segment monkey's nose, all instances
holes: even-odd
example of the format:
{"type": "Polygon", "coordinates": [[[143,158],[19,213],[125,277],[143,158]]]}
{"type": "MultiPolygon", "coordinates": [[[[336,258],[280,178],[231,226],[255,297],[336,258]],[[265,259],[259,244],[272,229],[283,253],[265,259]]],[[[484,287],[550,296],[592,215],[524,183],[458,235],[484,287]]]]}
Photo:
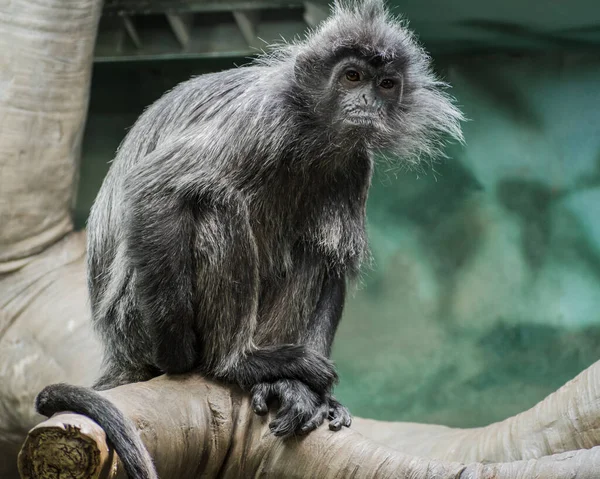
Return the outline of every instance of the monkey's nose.
{"type": "Polygon", "coordinates": [[[362,96],[363,99],[365,103],[365,105],[368,105],[368,100],[367,95],[363,93],[362,96]]]}

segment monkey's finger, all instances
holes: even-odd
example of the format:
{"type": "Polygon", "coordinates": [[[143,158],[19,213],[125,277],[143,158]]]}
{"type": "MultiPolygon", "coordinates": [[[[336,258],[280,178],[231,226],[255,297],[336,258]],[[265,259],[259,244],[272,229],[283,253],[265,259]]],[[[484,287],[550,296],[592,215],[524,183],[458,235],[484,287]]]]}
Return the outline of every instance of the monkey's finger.
{"type": "Polygon", "coordinates": [[[273,384],[277,396],[279,400],[280,406],[274,421],[270,424],[271,431],[277,436],[285,437],[300,431],[301,426],[311,419],[319,405],[316,395],[303,383],[299,381],[294,381],[282,380],[273,384]]]}
{"type": "Polygon", "coordinates": [[[273,389],[271,384],[267,383],[260,383],[252,387],[251,391],[252,395],[252,399],[251,404],[253,410],[257,415],[262,416],[267,414],[268,410],[268,403],[272,397],[273,393],[273,389]]]}
{"type": "Polygon", "coordinates": [[[275,436],[284,438],[292,435],[296,429],[297,425],[293,419],[289,417],[285,416],[283,417],[272,421],[269,425],[270,430],[275,436]]]}
{"type": "Polygon", "coordinates": [[[324,421],[328,414],[328,407],[327,403],[323,403],[325,404],[320,405],[311,418],[301,426],[300,431],[301,434],[307,434],[320,426],[324,421]]]}
{"type": "Polygon", "coordinates": [[[350,427],[352,422],[352,417],[348,409],[336,400],[333,398],[331,398],[329,408],[329,418],[330,422],[329,425],[330,430],[339,431],[343,427],[350,427]]]}
{"type": "Polygon", "coordinates": [[[304,418],[302,417],[304,416],[301,404],[289,407],[281,408],[278,412],[275,419],[269,424],[269,428],[274,435],[280,437],[286,437],[292,435],[299,427],[304,418]]]}
{"type": "Polygon", "coordinates": [[[291,435],[299,426],[303,420],[305,415],[304,410],[304,406],[300,401],[294,402],[291,397],[287,397],[283,395],[278,394],[279,398],[280,407],[277,412],[275,419],[268,425],[275,436],[284,436],[291,435]]]}
{"type": "Polygon", "coordinates": [[[298,432],[299,434],[301,426],[311,419],[315,411],[315,409],[313,405],[300,401],[279,411],[275,419],[270,423],[269,427],[275,436],[286,437],[298,432]]]}

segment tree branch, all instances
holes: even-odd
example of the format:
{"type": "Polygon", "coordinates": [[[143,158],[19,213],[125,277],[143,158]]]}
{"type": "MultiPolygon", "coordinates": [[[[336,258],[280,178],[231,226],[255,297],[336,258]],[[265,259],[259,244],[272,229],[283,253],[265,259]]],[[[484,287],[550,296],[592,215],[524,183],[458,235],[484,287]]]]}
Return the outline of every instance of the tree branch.
{"type": "Polygon", "coordinates": [[[479,428],[461,429],[435,425],[408,423],[393,423],[363,419],[356,422],[353,427],[365,435],[396,449],[411,454],[446,460],[465,462],[479,461],[486,462],[497,462],[533,459],[574,450],[591,448],[600,444],[600,362],[597,362],[532,408],[524,412],[500,422],[479,428]]]}
{"type": "MultiPolygon", "coordinates": [[[[596,477],[600,466],[600,448],[573,451],[532,460],[490,464],[475,463],[465,464],[410,455],[392,448],[395,444],[380,445],[394,428],[407,426],[382,423],[370,430],[376,437],[368,438],[360,433],[362,420],[357,421],[358,427],[335,432],[323,427],[305,437],[282,440],[273,436],[268,429],[269,417],[258,417],[252,411],[247,394],[235,388],[228,388],[196,376],[169,377],[162,376],[147,382],[126,385],[103,393],[137,424],[145,444],[154,459],[161,477],[194,478],[203,475],[210,477],[295,477],[299,478],[368,477],[405,477],[429,479],[462,478],[484,478],[509,479],[527,477],[542,477],[550,479],[596,477]]],[[[22,477],[29,479],[47,477],[50,471],[69,471],[72,477],[89,477],[93,479],[114,479],[124,477],[115,455],[107,445],[103,431],[90,419],[75,414],[60,414],[40,424],[31,430],[19,456],[19,467],[22,477]]],[[[423,435],[411,441],[427,448],[432,436],[423,435]]],[[[464,445],[453,442],[446,454],[452,449],[463,449],[464,445]]],[[[584,377],[599,369],[596,364],[584,377]]]]}

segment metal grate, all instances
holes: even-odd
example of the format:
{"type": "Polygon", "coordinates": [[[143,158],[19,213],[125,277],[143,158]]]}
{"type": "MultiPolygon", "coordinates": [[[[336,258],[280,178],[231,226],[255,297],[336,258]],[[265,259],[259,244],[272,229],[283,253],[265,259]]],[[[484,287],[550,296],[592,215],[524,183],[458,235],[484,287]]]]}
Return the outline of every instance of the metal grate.
{"type": "Polygon", "coordinates": [[[99,28],[95,52],[95,62],[104,62],[188,58],[210,58],[237,57],[254,55],[268,43],[284,38],[289,39],[304,34],[308,28],[316,25],[326,17],[328,12],[327,5],[314,2],[287,1],[223,2],[204,0],[185,1],[177,0],[106,0],[99,28]]]}

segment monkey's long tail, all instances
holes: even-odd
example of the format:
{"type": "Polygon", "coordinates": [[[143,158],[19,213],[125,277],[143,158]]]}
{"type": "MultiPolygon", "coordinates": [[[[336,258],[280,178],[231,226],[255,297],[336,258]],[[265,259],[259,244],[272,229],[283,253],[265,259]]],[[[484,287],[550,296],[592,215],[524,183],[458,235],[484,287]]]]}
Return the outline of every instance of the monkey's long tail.
{"type": "Polygon", "coordinates": [[[300,380],[319,393],[328,391],[338,378],[332,362],[324,356],[302,345],[279,345],[254,350],[246,354],[244,358],[238,362],[231,372],[232,377],[228,378],[238,383],[243,387],[248,387],[260,382],[271,382],[281,379],[295,379],[300,380]]]}
{"type": "Polygon", "coordinates": [[[132,421],[128,418],[108,400],[92,389],[60,383],[48,386],[41,391],[36,398],[35,403],[36,410],[43,415],[49,417],[58,412],[65,411],[70,411],[88,416],[100,425],[119,456],[129,479],[158,479],[154,464],[137,431],[132,421]]]}

